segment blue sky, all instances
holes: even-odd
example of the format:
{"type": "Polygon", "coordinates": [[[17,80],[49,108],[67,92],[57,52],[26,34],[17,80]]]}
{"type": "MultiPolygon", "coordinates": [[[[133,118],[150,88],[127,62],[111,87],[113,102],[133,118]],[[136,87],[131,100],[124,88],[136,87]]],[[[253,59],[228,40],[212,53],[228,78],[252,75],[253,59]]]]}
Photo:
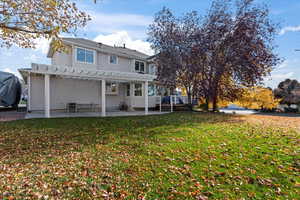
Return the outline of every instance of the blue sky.
{"type": "MultiPolygon", "coordinates": [[[[152,53],[150,46],[146,41],[147,36],[146,34],[148,25],[151,23],[154,14],[164,6],[168,7],[177,15],[196,10],[200,14],[204,14],[211,4],[211,0],[185,0],[183,1],[175,0],[97,0],[97,5],[91,0],[78,0],[75,1],[80,9],[85,11],[92,16],[92,21],[84,28],[78,31],[76,37],[83,37],[112,45],[121,45],[125,42],[127,47],[136,49],[144,52],[150,54],[152,53]]],[[[295,49],[300,49],[300,0],[257,0],[256,3],[264,3],[269,5],[272,19],[281,24],[281,29],[276,39],[276,45],[279,47],[275,50],[284,59],[283,63],[276,67],[271,76],[266,78],[265,85],[275,88],[279,82],[287,78],[291,78],[300,80],[300,52],[296,52],[295,49]]],[[[17,68],[30,67],[30,63],[50,63],[50,60],[46,58],[46,54],[48,46],[48,41],[42,39],[37,42],[37,49],[24,49],[16,47],[11,47],[10,49],[0,48],[0,70],[17,73],[17,68]]]]}

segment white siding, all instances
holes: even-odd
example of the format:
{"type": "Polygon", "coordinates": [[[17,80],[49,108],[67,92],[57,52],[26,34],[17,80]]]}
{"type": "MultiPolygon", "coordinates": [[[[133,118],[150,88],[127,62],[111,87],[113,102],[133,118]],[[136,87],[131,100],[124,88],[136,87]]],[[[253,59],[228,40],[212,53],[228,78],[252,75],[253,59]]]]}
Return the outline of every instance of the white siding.
{"type": "MultiPolygon", "coordinates": [[[[135,108],[144,108],[145,104],[145,97],[143,96],[141,97],[133,97],[132,100],[132,106],[135,108]]],[[[150,108],[154,108],[156,105],[156,101],[155,97],[151,96],[149,96],[148,99],[148,105],[150,108]]],[[[131,97],[126,97],[126,101],[125,101],[129,106],[130,101],[129,98],[131,97]]]]}
{"type": "MultiPolygon", "coordinates": [[[[76,57],[76,46],[71,47],[70,45],[69,48],[68,52],[58,52],[54,53],[52,59],[51,57],[51,61],[52,65],[61,66],[66,66],[78,68],[86,68],[102,70],[110,71],[131,72],[135,72],[135,60],[133,59],[128,58],[120,56],[118,56],[118,63],[116,64],[110,64],[109,61],[109,56],[112,54],[107,54],[95,51],[91,49],[88,49],[94,51],[94,64],[90,64],[77,62],[76,57]]],[[[145,66],[146,73],[150,72],[149,71],[147,63],[145,66]]]]}
{"type": "Polygon", "coordinates": [[[128,58],[118,56],[118,63],[116,64],[110,64],[109,61],[110,54],[106,54],[98,52],[98,64],[97,69],[101,70],[112,71],[129,72],[134,72],[134,69],[133,60],[128,58]]]}
{"type": "Polygon", "coordinates": [[[73,51],[71,47],[69,47],[67,51],[68,52],[55,52],[53,55],[52,60],[51,58],[51,63],[52,65],[63,66],[67,66],[71,67],[72,65],[72,57],[73,51]]]}
{"type": "MultiPolygon", "coordinates": [[[[101,82],[99,81],[86,80],[74,79],[64,79],[59,77],[51,76],[50,79],[50,109],[53,110],[65,109],[67,103],[71,102],[80,103],[92,103],[96,104],[101,105],[101,82]]],[[[44,110],[44,76],[33,75],[31,74],[31,110],[33,111],[44,110]]],[[[116,110],[118,109],[121,102],[128,102],[128,97],[125,97],[125,85],[120,83],[119,88],[119,95],[106,95],[106,103],[107,111],[116,110]]],[[[144,97],[133,97],[134,107],[144,107],[144,97]]],[[[155,97],[149,97],[149,107],[155,107],[155,97]]]]}
{"type": "Polygon", "coordinates": [[[32,111],[37,110],[43,110],[44,108],[44,77],[42,76],[38,76],[31,74],[30,73],[31,79],[31,91],[30,89],[31,94],[29,95],[30,97],[30,103],[31,103],[30,107],[32,111]]]}

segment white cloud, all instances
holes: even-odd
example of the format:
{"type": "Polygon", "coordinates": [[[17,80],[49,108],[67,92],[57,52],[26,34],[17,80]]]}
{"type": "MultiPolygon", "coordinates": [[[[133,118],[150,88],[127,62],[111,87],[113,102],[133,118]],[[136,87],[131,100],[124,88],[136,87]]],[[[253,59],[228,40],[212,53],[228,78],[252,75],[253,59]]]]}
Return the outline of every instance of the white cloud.
{"type": "Polygon", "coordinates": [[[278,69],[282,69],[288,67],[288,61],[284,61],[284,62],[280,64],[277,68],[278,69]]]}
{"type": "Polygon", "coordinates": [[[279,35],[283,35],[288,32],[295,32],[300,31],[300,26],[288,26],[286,27],[285,27],[282,29],[281,30],[279,33],[279,35]]]}
{"type": "Polygon", "coordinates": [[[289,68],[294,68],[298,67],[296,68],[300,67],[300,60],[298,59],[288,59],[286,60],[279,65],[275,67],[275,70],[280,70],[288,68],[291,69],[289,68]]]}
{"type": "Polygon", "coordinates": [[[126,44],[126,47],[132,49],[139,51],[148,55],[153,55],[154,53],[150,46],[150,43],[146,42],[142,40],[135,40],[130,37],[127,31],[120,31],[118,32],[106,35],[101,34],[97,36],[94,40],[94,41],[113,46],[114,45],[119,46],[123,46],[121,45],[126,44]]]}
{"type": "Polygon", "coordinates": [[[102,28],[100,27],[102,26],[145,26],[149,25],[152,21],[152,17],[144,16],[145,15],[129,14],[109,14],[97,13],[93,12],[95,13],[91,13],[92,20],[91,23],[94,24],[101,25],[101,26],[95,28],[102,28]]]}
{"type": "Polygon", "coordinates": [[[25,56],[24,58],[25,60],[29,60],[31,62],[37,62],[38,60],[38,56],[34,54],[29,55],[31,56],[25,56]]]}
{"type": "Polygon", "coordinates": [[[282,63],[280,65],[276,66],[274,70],[271,74],[271,76],[269,76],[264,79],[264,83],[268,86],[274,88],[276,88],[280,82],[285,80],[286,79],[299,79],[300,77],[299,75],[300,73],[299,69],[300,65],[300,60],[297,58],[293,58],[295,59],[287,59],[282,63]]]}
{"type": "Polygon", "coordinates": [[[152,16],[148,16],[135,14],[131,14],[123,13],[117,14],[97,13],[93,11],[87,11],[91,16],[92,19],[84,29],[84,30],[88,35],[92,32],[97,33],[103,33],[108,34],[121,31],[126,30],[131,33],[131,36],[134,37],[140,38],[141,36],[146,37],[145,30],[152,21],[152,16]]]}
{"type": "Polygon", "coordinates": [[[12,73],[14,73],[10,68],[6,68],[2,70],[5,72],[12,73]]]}
{"type": "Polygon", "coordinates": [[[283,74],[284,73],[274,74],[272,75],[272,79],[283,79],[292,78],[294,74],[294,72],[290,72],[283,74]]]}
{"type": "Polygon", "coordinates": [[[295,72],[289,72],[285,73],[281,72],[275,72],[270,76],[265,78],[264,81],[264,82],[267,87],[276,88],[280,82],[285,80],[286,79],[291,79],[295,78],[295,72]]]}
{"type": "Polygon", "coordinates": [[[36,49],[34,50],[42,52],[43,54],[47,54],[50,42],[50,40],[43,38],[38,38],[40,39],[36,39],[35,44],[36,42],[36,49]]]}

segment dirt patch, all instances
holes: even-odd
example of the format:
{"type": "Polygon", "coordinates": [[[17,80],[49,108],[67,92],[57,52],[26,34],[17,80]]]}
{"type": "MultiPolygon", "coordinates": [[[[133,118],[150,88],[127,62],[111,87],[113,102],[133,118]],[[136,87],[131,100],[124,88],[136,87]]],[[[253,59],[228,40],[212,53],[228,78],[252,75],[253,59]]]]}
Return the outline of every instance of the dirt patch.
{"type": "Polygon", "coordinates": [[[290,128],[298,130],[300,133],[300,116],[296,115],[249,115],[241,117],[245,120],[251,123],[258,123],[267,126],[274,126],[284,128],[290,128]]]}

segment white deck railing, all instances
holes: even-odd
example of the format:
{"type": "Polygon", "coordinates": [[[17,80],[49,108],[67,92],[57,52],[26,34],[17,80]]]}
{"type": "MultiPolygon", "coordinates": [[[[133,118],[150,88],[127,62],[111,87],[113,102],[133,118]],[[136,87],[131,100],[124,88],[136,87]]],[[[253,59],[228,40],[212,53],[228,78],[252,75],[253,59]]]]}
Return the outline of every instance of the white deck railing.
{"type": "Polygon", "coordinates": [[[156,106],[158,103],[160,112],[162,111],[162,100],[161,96],[156,96],[155,100],[156,102],[156,106]]]}
{"type": "MultiPolygon", "coordinates": [[[[187,96],[183,96],[171,95],[170,98],[170,111],[173,112],[174,110],[174,106],[178,104],[188,104],[188,98],[187,96]]],[[[156,105],[159,105],[160,113],[162,109],[162,101],[163,97],[159,96],[156,96],[156,105]]],[[[195,100],[197,99],[192,99],[192,103],[195,100]]]]}

